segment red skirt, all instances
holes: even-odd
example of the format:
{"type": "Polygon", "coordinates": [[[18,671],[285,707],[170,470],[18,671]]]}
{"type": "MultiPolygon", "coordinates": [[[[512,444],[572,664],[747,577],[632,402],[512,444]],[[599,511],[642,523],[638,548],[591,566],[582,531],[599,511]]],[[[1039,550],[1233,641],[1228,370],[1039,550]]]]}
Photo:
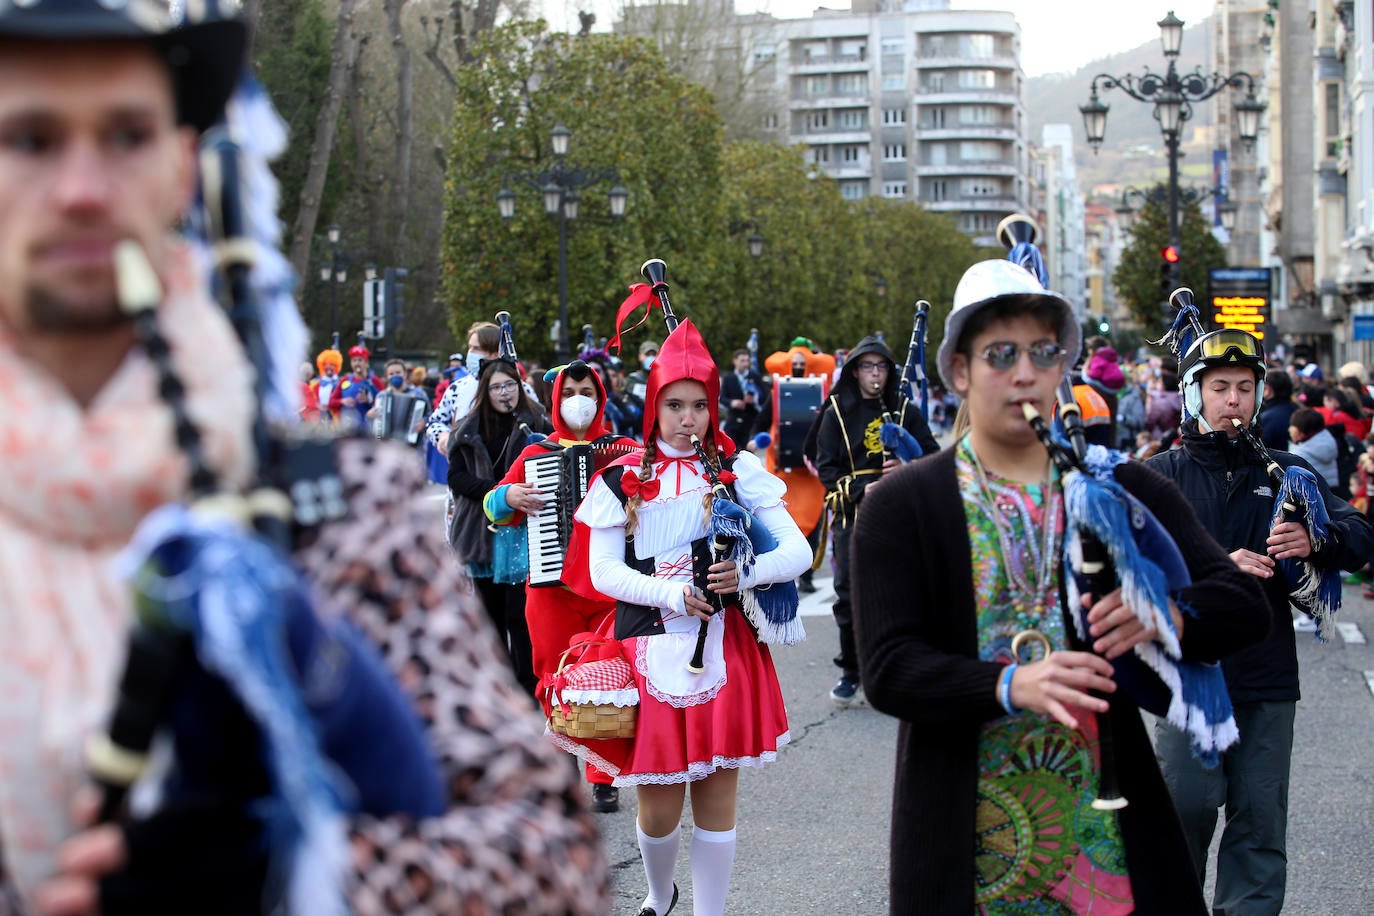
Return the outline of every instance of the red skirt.
{"type": "MultiPolygon", "coordinates": [[[[668,784],[700,780],[719,769],[760,766],[776,759],[777,750],[790,740],[782,693],[768,647],[760,644],[742,614],[733,608],[726,612],[723,644],[727,681],[713,698],[700,704],[678,708],[652,696],[637,663],[633,665],[640,701],[634,739],[575,739],[555,733],[552,737],[559,746],[612,775],[614,785],[668,784]]],[[[625,640],[626,657],[636,659],[637,640],[657,638],[648,636],[625,640]]]]}

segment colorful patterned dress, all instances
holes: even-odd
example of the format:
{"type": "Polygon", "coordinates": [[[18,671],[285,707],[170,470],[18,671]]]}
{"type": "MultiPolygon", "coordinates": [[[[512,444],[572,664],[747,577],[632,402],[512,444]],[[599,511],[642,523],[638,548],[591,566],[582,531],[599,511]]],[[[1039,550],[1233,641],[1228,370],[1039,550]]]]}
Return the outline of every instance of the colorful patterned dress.
{"type": "MultiPolygon", "coordinates": [[[[1090,914],[1106,916],[1129,913],[1134,909],[1122,840],[1114,812],[1092,809],[1099,777],[1096,716],[1075,709],[1082,728],[1075,730],[1035,713],[1006,716],[985,724],[979,744],[979,777],[975,825],[977,833],[975,901],[981,914],[1090,914]]],[[[1041,632],[1056,651],[1067,648],[1059,597],[1063,504],[1056,474],[1043,485],[1021,484],[982,472],[967,436],[957,445],[956,466],[972,550],[973,588],[978,597],[979,658],[985,661],[1012,663],[1011,643],[1016,634],[1029,628],[1041,632]]]]}

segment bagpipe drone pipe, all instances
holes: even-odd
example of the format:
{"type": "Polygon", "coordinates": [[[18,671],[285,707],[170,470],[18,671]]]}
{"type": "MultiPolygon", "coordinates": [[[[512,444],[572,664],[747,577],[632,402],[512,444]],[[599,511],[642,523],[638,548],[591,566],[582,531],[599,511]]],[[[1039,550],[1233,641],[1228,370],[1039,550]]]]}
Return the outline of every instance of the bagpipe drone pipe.
{"type": "MultiPolygon", "coordinates": [[[[437,763],[415,711],[373,646],[344,618],[321,607],[319,596],[290,558],[292,531],[341,517],[346,508],[330,442],[288,432],[266,416],[294,355],[273,351],[284,309],[296,309],[282,285],[283,300],[264,308],[252,270],[260,258],[281,257],[273,245],[249,236],[254,221],[261,238],[263,216],[243,192],[245,182],[272,182],[264,162],[245,162],[226,129],[209,132],[202,149],[203,198],[230,317],[257,372],[258,402],[253,434],[261,480],[248,495],[221,491],[184,401],[184,388],[173,370],[169,346],[156,325],[161,283],[139,244],[122,241],[115,253],[119,299],[157,373],[160,393],[173,418],[176,439],[190,466],[191,505],[167,505],[147,515],[120,561],[134,591],[135,620],[108,732],[91,740],[87,756],[89,771],[103,790],[100,820],[141,822],[127,811],[127,791],[144,775],[154,740],[165,734],[172,751],[170,769],[159,778],[161,799],[147,819],[208,798],[244,805],[268,857],[268,883],[281,891],[291,913],[344,913],[343,876],[348,864],[344,815],[355,812],[421,818],[441,814],[447,802],[437,763]]],[[[282,134],[281,126],[260,90],[249,84],[235,101],[251,142],[282,134]]]]}
{"type": "MultiPolygon", "coordinates": [[[[930,303],[921,299],[916,305],[906,361],[902,369],[897,389],[899,395],[915,406],[918,402],[923,417],[928,420],[928,382],[924,367],[927,328],[930,303]]],[[[902,464],[923,456],[923,450],[916,438],[893,417],[890,406],[885,404],[879,434],[885,457],[895,457],[902,464]]]]}
{"type": "MultiPolygon", "coordinates": [[[[1233,418],[1232,423],[1255,458],[1264,467],[1273,485],[1275,497],[1270,527],[1282,521],[1297,522],[1305,527],[1314,552],[1320,550],[1330,535],[1330,517],[1315,474],[1298,465],[1281,466],[1247,423],[1233,418]]],[[[1327,642],[1334,629],[1334,618],[1342,603],[1341,573],[1337,568],[1322,569],[1308,559],[1290,557],[1279,561],[1279,566],[1289,586],[1288,601],[1317,623],[1315,636],[1318,641],[1327,642]]],[[[1226,334],[1205,332],[1191,289],[1181,286],[1170,295],[1170,304],[1178,310],[1173,322],[1158,344],[1168,347],[1181,363],[1196,343],[1214,352],[1215,357],[1223,359],[1233,344],[1226,334]]],[[[1187,417],[1187,397],[1183,408],[1187,417]]],[[[1209,358],[1205,351],[1198,358],[1209,358]]]]}
{"type": "MultiPolygon", "coordinates": [[[[729,489],[717,455],[709,455],[700,441],[694,438],[693,445],[711,484],[713,496],[707,534],[714,562],[733,559],[742,579],[753,566],[757,556],[775,549],[778,545],[768,528],[735,500],[729,489]]],[[[741,589],[737,596],[738,606],[758,635],[761,642],[791,645],[804,639],[804,629],[798,614],[799,595],[794,581],[741,589]]],[[[661,259],[653,258],[644,262],[640,271],[649,284],[635,284],[618,311],[613,346],[618,346],[623,322],[641,305],[647,309],[640,324],[647,320],[654,301],[659,303],[669,337],[680,325],[669,299],[665,264],[661,259]]],[[[698,641],[688,669],[698,673],[701,669],[709,622],[702,619],[698,632],[698,641]]],[[[728,596],[718,596],[707,588],[704,580],[694,584],[708,595],[717,612],[733,602],[728,596]]]]}
{"type": "MultiPolygon", "coordinates": [[[[1146,626],[1156,630],[1156,639],[1138,644],[1128,653],[1111,660],[1121,696],[1188,733],[1194,755],[1207,766],[1215,765],[1219,753],[1237,740],[1238,734],[1220,665],[1185,662],[1170,611],[1170,599],[1192,583],[1188,567],[1169,533],[1146,507],[1115,480],[1113,468],[1129,459],[1125,454],[1098,446],[1086,447],[1076,402],[1067,377],[1058,387],[1059,427],[1069,442],[1055,436],[1039,416],[1027,418],[1060,470],[1066,523],[1063,565],[1069,623],[1078,643],[1091,647],[1092,640],[1081,596],[1089,593],[1099,600],[1119,586],[1123,604],[1146,626]]],[[[1011,251],[1020,253],[1022,266],[1035,275],[1034,223],[1020,216],[1005,219],[999,234],[1012,239],[1011,251]]],[[[1098,715],[1105,767],[1111,726],[1108,715],[1098,715]]]]}

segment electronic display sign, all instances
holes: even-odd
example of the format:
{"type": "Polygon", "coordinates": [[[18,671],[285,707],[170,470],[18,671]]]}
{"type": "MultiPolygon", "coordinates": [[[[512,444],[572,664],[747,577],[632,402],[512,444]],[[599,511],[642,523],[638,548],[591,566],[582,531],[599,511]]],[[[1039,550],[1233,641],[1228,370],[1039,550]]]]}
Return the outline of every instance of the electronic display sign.
{"type": "Polygon", "coordinates": [[[1209,299],[1211,307],[1209,318],[1215,326],[1243,330],[1263,341],[1271,310],[1272,269],[1268,268],[1216,268],[1209,271],[1209,299]]]}

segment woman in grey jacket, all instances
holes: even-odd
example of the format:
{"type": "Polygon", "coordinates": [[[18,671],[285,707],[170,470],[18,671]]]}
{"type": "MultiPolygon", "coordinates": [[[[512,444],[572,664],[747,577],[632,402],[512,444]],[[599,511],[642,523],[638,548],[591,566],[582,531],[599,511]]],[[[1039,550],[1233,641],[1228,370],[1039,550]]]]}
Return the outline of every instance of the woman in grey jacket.
{"type": "Polygon", "coordinates": [[[497,581],[493,560],[493,535],[483,508],[483,497],[496,485],[522,450],[531,431],[546,434],[553,429],[540,409],[526,396],[516,365],[500,359],[485,362],[480,371],[474,407],[450,438],[448,482],[456,504],[449,540],[461,557],[508,652],[518,681],[533,695],[537,681],[533,669],[530,637],[525,617],[525,591],[523,574],[512,584],[497,581]]]}

